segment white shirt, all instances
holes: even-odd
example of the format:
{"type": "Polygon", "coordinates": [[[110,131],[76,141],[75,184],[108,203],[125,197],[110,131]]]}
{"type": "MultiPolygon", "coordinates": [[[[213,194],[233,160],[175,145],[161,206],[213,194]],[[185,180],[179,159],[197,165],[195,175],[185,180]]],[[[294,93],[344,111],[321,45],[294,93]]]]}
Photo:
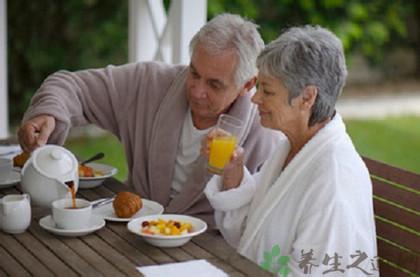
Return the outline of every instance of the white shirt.
{"type": "Polygon", "coordinates": [[[190,110],[185,118],[182,129],[181,138],[177,149],[177,153],[174,171],[174,176],[171,187],[171,198],[179,194],[183,186],[191,172],[192,168],[192,164],[196,161],[200,154],[201,143],[203,138],[206,136],[211,128],[206,129],[202,130],[197,129],[194,125],[192,119],[191,111],[190,110]]]}

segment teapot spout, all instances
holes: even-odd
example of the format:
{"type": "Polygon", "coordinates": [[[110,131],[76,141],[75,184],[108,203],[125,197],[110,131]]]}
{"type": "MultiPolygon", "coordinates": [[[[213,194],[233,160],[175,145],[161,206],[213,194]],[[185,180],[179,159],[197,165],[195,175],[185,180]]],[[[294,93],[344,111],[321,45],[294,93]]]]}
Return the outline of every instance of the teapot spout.
{"type": "Polygon", "coordinates": [[[54,179],[55,184],[58,190],[62,194],[66,194],[66,193],[71,191],[70,188],[70,182],[65,181],[58,179],[54,179]]]}
{"type": "Polygon", "coordinates": [[[65,190],[70,190],[71,187],[75,185],[75,181],[73,180],[66,181],[61,179],[55,179],[55,182],[61,186],[61,187],[67,189],[65,190]]]}
{"type": "Polygon", "coordinates": [[[64,184],[68,187],[70,188],[75,185],[75,182],[72,180],[68,181],[65,181],[64,184]]]}
{"type": "Polygon", "coordinates": [[[77,188],[75,182],[72,180],[68,181],[65,181],[64,183],[69,191],[70,191],[72,198],[74,199],[76,198],[76,194],[77,188]]]}

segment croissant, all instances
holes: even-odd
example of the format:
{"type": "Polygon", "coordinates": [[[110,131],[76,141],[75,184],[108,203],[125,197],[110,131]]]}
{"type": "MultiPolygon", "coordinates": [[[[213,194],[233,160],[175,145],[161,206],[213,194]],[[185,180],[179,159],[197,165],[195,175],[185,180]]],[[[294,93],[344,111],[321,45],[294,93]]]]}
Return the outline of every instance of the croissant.
{"type": "Polygon", "coordinates": [[[18,167],[22,168],[26,162],[29,158],[30,157],[30,153],[24,152],[21,153],[13,157],[13,165],[14,167],[18,167]]]}
{"type": "Polygon", "coordinates": [[[141,199],[140,196],[130,192],[125,191],[123,192],[119,192],[115,198],[113,202],[113,206],[115,214],[119,217],[122,218],[129,218],[139,211],[142,208],[143,204],[141,199]]]}

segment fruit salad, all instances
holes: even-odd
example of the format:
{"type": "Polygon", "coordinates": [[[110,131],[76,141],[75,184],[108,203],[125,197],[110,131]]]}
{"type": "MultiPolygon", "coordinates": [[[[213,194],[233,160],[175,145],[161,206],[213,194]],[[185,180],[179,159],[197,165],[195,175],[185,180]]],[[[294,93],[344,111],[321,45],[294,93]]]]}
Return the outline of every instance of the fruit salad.
{"type": "Polygon", "coordinates": [[[184,235],[192,232],[192,227],[191,223],[179,222],[180,221],[158,219],[158,220],[147,221],[143,221],[141,228],[141,233],[145,234],[156,235],[165,235],[169,236],[184,235]]]}

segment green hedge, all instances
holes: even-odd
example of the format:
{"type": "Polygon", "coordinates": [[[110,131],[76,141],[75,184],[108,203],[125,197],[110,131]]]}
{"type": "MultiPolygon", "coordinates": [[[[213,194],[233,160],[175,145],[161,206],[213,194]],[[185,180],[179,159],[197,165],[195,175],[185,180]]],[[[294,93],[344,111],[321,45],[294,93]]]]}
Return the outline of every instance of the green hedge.
{"type": "MultiPolygon", "coordinates": [[[[127,47],[128,1],[100,0],[36,0],[30,1],[14,0],[7,1],[8,27],[8,54],[10,101],[10,117],[13,123],[18,123],[32,96],[45,77],[60,69],[74,70],[93,67],[102,67],[109,64],[119,64],[127,62],[127,47]]],[[[400,45],[408,46],[419,51],[420,25],[418,23],[420,7],[420,2],[412,0],[375,0],[369,1],[356,0],[208,0],[208,18],[223,12],[237,13],[252,19],[261,26],[261,32],[266,42],[276,38],[281,30],[287,26],[306,24],[319,24],[330,28],[340,36],[344,43],[347,53],[361,52],[373,62],[380,63],[384,53],[393,47],[400,45]],[[411,36],[409,26],[419,33],[411,36]]],[[[170,1],[164,0],[166,7],[170,1]]]]}

